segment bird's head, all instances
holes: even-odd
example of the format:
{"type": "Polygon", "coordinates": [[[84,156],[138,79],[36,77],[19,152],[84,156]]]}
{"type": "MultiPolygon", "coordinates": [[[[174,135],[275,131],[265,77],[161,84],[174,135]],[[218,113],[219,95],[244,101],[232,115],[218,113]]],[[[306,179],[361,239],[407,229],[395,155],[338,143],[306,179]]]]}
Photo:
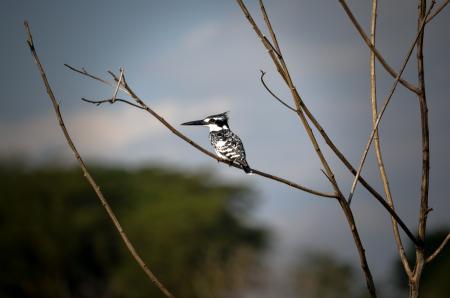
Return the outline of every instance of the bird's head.
{"type": "Polygon", "coordinates": [[[224,113],[213,115],[208,116],[201,120],[192,121],[183,123],[180,125],[198,125],[205,126],[209,127],[210,131],[218,131],[225,130],[229,129],[228,122],[228,112],[224,112],[224,113]]]}

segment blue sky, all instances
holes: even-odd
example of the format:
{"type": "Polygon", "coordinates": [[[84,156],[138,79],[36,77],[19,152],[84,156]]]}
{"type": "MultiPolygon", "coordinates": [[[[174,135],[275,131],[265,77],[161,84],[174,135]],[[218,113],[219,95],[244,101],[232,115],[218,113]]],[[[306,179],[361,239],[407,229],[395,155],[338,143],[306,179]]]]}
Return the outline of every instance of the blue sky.
{"type": "MultiPolygon", "coordinates": [[[[231,126],[244,140],[250,166],[326,191],[330,189],[320,170],[320,164],[297,117],[277,103],[266,93],[259,81],[259,68],[267,71],[266,80],[280,96],[289,100],[289,92],[282,83],[267,54],[234,1],[41,1],[7,0],[0,3],[1,71],[2,92],[0,115],[0,154],[4,159],[23,154],[33,164],[51,161],[65,163],[74,161],[56,124],[51,106],[25,43],[23,19],[29,20],[38,51],[56,95],[60,100],[65,121],[82,155],[91,161],[136,166],[153,162],[191,170],[205,168],[217,173],[218,177],[248,183],[263,197],[254,215],[275,232],[277,241],[270,261],[275,272],[307,249],[324,249],[357,264],[357,254],[341,210],[335,202],[316,198],[255,176],[244,176],[240,171],[220,165],[181,142],[147,114],[124,105],[95,107],[79,101],[80,97],[105,98],[114,91],[67,70],[63,63],[85,68],[93,73],[107,77],[106,71],[124,67],[128,82],[142,99],[174,125],[229,109],[231,116],[231,126]]],[[[369,80],[369,53],[337,1],[287,1],[267,1],[266,5],[295,82],[305,101],[338,146],[355,165],[358,161],[370,131],[369,80]]],[[[447,53],[450,49],[450,10],[446,9],[426,29],[426,73],[431,135],[431,177],[430,206],[436,209],[429,216],[430,228],[449,224],[450,201],[445,190],[450,181],[450,140],[448,136],[450,103],[450,60],[447,53]]],[[[400,85],[380,127],[383,150],[394,196],[401,216],[414,232],[416,227],[420,174],[420,131],[417,99],[400,85]]],[[[377,279],[382,279],[396,255],[389,219],[386,214],[362,188],[358,187],[353,207],[371,266],[377,279]]],[[[378,38],[379,49],[394,68],[398,69],[415,35],[416,3],[403,0],[380,3],[378,38]]],[[[370,12],[369,1],[349,1],[349,4],[367,31],[370,12]]],[[[350,189],[351,177],[330,152],[324,149],[344,190],[350,189]]],[[[376,165],[371,151],[363,175],[381,192],[376,165]]],[[[387,94],[393,79],[378,65],[379,101],[387,94]]],[[[208,148],[207,129],[180,127],[181,131],[208,148]]],[[[414,58],[406,69],[405,77],[416,83],[414,58]]],[[[246,1],[258,22],[263,25],[256,1],[246,1]]]]}

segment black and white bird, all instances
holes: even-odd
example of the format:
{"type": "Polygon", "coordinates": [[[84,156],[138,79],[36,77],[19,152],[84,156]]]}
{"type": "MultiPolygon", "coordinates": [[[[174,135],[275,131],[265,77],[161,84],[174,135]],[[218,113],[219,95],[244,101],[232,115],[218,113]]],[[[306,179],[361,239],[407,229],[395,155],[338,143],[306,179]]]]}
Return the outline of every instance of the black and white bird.
{"type": "Polygon", "coordinates": [[[226,111],[223,113],[209,116],[201,120],[192,121],[180,124],[183,125],[197,125],[206,126],[210,129],[209,136],[211,144],[214,148],[217,155],[222,158],[242,166],[242,169],[247,173],[251,173],[251,170],[247,162],[244,147],[240,138],[230,130],[228,122],[229,119],[226,111]]]}

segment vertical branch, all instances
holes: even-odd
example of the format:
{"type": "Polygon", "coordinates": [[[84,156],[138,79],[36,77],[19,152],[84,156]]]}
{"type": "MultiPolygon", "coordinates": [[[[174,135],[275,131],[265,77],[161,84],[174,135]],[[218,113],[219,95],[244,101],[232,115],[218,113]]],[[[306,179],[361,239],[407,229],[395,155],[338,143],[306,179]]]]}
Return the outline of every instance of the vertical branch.
{"type": "MultiPolygon", "coordinates": [[[[381,179],[388,204],[394,210],[394,205],[389,183],[382,156],[378,130],[375,126],[376,119],[378,114],[377,107],[377,92],[376,79],[375,54],[372,50],[370,53],[370,85],[371,97],[372,119],[372,123],[375,128],[374,133],[374,147],[381,179]]],[[[395,218],[391,216],[391,220],[393,229],[394,236],[401,261],[403,267],[408,276],[411,276],[411,271],[401,238],[397,222],[395,218]]],[[[370,41],[375,47],[376,41],[377,15],[377,7],[378,5],[377,0],[372,0],[370,41]]]]}
{"type": "Polygon", "coordinates": [[[27,41],[29,48],[38,67],[39,71],[47,92],[52,102],[59,124],[69,146],[76,158],[82,171],[84,176],[95,192],[99,200],[110,218],[123,241],[130,253],[148,277],[160,290],[166,297],[174,297],[157,278],[140,256],[129,239],[110,206],[93,177],[89,173],[85,164],[74,144],[65,126],[60,110],[59,104],[51,88],[42,65],[37,55],[28,22],[24,21],[24,25],[28,36],[27,41]]]}
{"type": "MultiPolygon", "coordinates": [[[[424,37],[424,33],[422,30],[417,45],[418,80],[419,86],[419,96],[418,94],[420,108],[421,122],[422,146],[422,176],[421,185],[420,210],[419,233],[419,238],[424,241],[425,235],[428,205],[429,174],[429,136],[428,115],[428,111],[425,88],[424,59],[423,55],[424,37]]],[[[425,12],[426,0],[419,0],[419,23],[425,21],[425,12]]]]}
{"type": "Polygon", "coordinates": [[[426,23],[425,19],[430,13],[435,3],[434,0],[428,10],[423,21],[418,21],[420,22],[418,31],[416,37],[409,50],[403,62],[401,69],[398,74],[388,95],[384,102],[380,112],[375,122],[367,143],[362,155],[357,172],[353,181],[348,200],[350,204],[360,175],[366,158],[374,137],[375,131],[378,127],[383,115],[395,91],[401,77],[411,56],[416,45],[421,37],[426,23]]]}
{"type": "MultiPolygon", "coordinates": [[[[376,297],[375,287],[371,273],[366,260],[365,251],[359,236],[359,234],[355,224],[352,212],[341,191],[340,190],[332,170],[322,152],[307,119],[303,110],[304,105],[303,101],[295,87],[290,76],[289,71],[285,63],[281,52],[277,50],[278,57],[274,57],[271,54],[272,59],[278,70],[288,86],[294,101],[298,115],[319,158],[325,170],[327,176],[332,186],[350,227],[360,258],[360,262],[362,270],[365,275],[367,286],[371,297],[376,297]]],[[[241,8],[245,16],[268,51],[268,52],[273,54],[273,48],[274,48],[263,34],[251,16],[248,10],[242,0],[237,0],[237,2],[241,8]]],[[[278,47],[278,43],[263,4],[260,2],[261,9],[266,23],[277,47],[278,47]]]]}
{"type": "MultiPolygon", "coordinates": [[[[429,142],[428,109],[427,105],[425,87],[424,62],[423,52],[424,42],[424,32],[419,30],[419,37],[416,49],[417,61],[419,94],[418,95],[420,111],[421,132],[422,146],[422,174],[421,183],[420,204],[419,215],[418,234],[419,240],[424,241],[425,239],[427,219],[428,209],[429,172],[430,161],[429,142]]],[[[410,280],[410,297],[418,297],[420,281],[425,262],[424,247],[416,247],[416,262],[414,270],[414,276],[410,280]]],[[[418,9],[418,27],[421,23],[425,23],[428,16],[425,12],[426,8],[426,0],[419,0],[418,9]]],[[[433,6],[436,1],[432,0],[431,6],[433,6]]]]}

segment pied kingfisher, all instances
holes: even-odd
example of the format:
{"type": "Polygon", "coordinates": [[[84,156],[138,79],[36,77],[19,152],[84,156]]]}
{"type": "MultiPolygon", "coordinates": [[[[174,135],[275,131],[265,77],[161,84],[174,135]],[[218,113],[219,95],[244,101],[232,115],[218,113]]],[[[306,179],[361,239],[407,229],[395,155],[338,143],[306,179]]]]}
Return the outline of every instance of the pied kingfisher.
{"type": "Polygon", "coordinates": [[[211,144],[214,148],[217,155],[222,158],[242,166],[242,168],[247,174],[252,172],[247,162],[244,147],[240,138],[230,130],[228,123],[228,119],[227,111],[223,113],[209,116],[201,120],[192,121],[180,124],[183,125],[200,125],[209,127],[210,132],[209,137],[211,144]]]}

